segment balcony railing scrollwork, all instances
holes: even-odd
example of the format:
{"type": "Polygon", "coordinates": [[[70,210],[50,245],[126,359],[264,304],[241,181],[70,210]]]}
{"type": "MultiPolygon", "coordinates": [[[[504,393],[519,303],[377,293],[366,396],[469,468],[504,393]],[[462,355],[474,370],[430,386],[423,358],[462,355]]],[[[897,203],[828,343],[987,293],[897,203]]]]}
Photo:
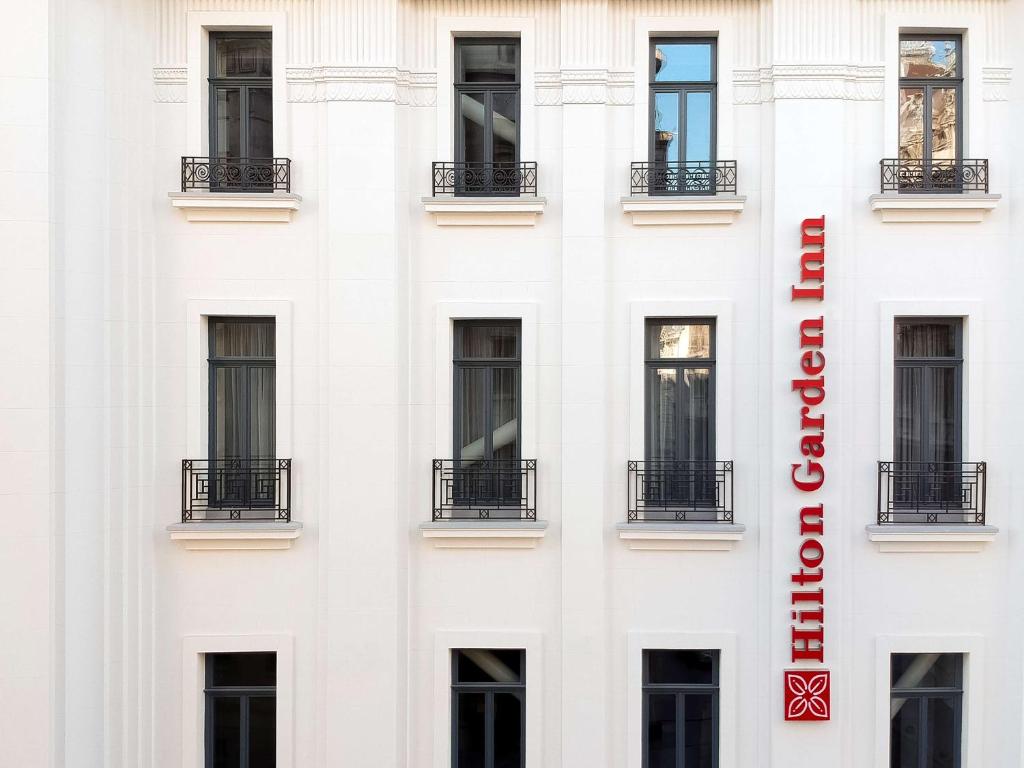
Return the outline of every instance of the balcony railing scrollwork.
{"type": "Polygon", "coordinates": [[[669,161],[655,162],[632,162],[631,167],[631,177],[630,186],[632,195],[701,195],[735,194],[737,189],[737,161],[719,160],[713,162],[699,161],[673,162],[669,161]]]}
{"type": "Polygon", "coordinates": [[[475,196],[516,196],[537,194],[537,162],[459,162],[433,162],[432,167],[432,186],[434,195],[475,196]]]}
{"type": "Polygon", "coordinates": [[[194,523],[239,521],[243,522],[262,521],[291,522],[291,459],[263,458],[228,458],[224,459],[183,459],[182,464],[182,523],[194,523]]]}
{"type": "Polygon", "coordinates": [[[986,462],[899,462],[883,461],[879,463],[877,524],[985,524],[986,482],[986,462]]]}
{"type": "Polygon", "coordinates": [[[733,461],[683,461],[663,460],[631,461],[627,464],[629,505],[627,519],[628,523],[659,522],[733,523],[733,461]]]}
{"type": "Polygon", "coordinates": [[[536,498],[536,460],[452,460],[434,459],[433,464],[432,518],[435,521],[450,520],[537,520],[536,498]]]}
{"type": "Polygon", "coordinates": [[[239,158],[217,157],[181,157],[181,192],[200,190],[215,192],[291,192],[290,173],[291,160],[287,158],[239,158]]]}
{"type": "Polygon", "coordinates": [[[914,193],[938,193],[989,192],[989,163],[987,159],[931,159],[881,159],[880,164],[881,192],[914,193]]]}

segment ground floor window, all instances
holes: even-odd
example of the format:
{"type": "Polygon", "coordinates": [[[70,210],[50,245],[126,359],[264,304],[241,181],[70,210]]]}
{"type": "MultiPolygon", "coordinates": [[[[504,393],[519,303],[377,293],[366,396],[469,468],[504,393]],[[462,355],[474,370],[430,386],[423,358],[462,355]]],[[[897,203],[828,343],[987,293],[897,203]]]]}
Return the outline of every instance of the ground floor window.
{"type": "Polygon", "coordinates": [[[462,649],[452,651],[452,768],[525,768],[525,651],[517,649],[462,649]]]}
{"type": "Polygon", "coordinates": [[[643,768],[718,768],[719,696],[719,652],[715,650],[645,650],[643,656],[643,768]]]}
{"type": "Polygon", "coordinates": [[[962,703],[963,693],[963,655],[947,653],[896,653],[891,655],[890,760],[890,768],[961,768],[962,703]]]}
{"type": "Polygon", "coordinates": [[[205,718],[205,768],[274,768],[276,761],[276,653],[216,653],[206,655],[205,718]]]}

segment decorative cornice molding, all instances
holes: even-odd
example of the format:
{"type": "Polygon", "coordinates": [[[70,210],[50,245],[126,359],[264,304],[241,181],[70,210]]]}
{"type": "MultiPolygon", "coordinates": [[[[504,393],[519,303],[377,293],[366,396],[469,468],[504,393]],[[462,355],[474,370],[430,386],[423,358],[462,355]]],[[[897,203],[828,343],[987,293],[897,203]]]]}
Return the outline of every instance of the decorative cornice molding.
{"type": "Polygon", "coordinates": [[[602,69],[569,69],[558,71],[535,72],[535,103],[539,106],[558,106],[564,104],[606,104],[616,106],[633,104],[633,73],[629,71],[610,71],[602,69]]]}
{"type": "Polygon", "coordinates": [[[362,67],[319,66],[315,67],[291,67],[287,68],[288,98],[289,102],[308,103],[331,101],[351,101],[394,102],[401,105],[422,106],[433,106],[436,102],[436,74],[429,72],[412,72],[391,67],[362,67]]]}
{"type": "Polygon", "coordinates": [[[183,66],[179,67],[153,67],[154,101],[158,103],[185,103],[187,99],[187,68],[183,66]]]}
{"type": "Polygon", "coordinates": [[[1012,67],[1002,66],[989,66],[982,69],[983,88],[983,101],[1001,102],[1009,100],[1009,93],[1013,72],[1012,67]]]}
{"type": "Polygon", "coordinates": [[[756,69],[735,69],[734,74],[734,104],[753,104],[782,99],[831,99],[861,101],[882,101],[884,89],[884,66],[836,65],[812,65],[788,64],[756,69]]]}

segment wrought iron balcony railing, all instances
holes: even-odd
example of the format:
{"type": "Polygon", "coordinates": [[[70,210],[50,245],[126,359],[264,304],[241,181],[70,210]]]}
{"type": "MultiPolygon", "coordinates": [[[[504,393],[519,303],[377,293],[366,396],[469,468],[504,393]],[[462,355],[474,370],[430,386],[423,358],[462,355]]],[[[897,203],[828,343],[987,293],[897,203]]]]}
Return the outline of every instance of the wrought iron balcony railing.
{"type": "Polygon", "coordinates": [[[434,195],[450,194],[457,196],[516,196],[537,194],[537,162],[433,162],[432,167],[432,183],[434,195]]]}
{"type": "Polygon", "coordinates": [[[290,192],[290,158],[238,158],[216,157],[181,157],[181,191],[204,190],[214,192],[270,192],[279,191],[290,192]]]}
{"type": "Polygon", "coordinates": [[[628,462],[628,522],[688,522],[733,523],[733,461],[689,461],[649,460],[628,462]]]}
{"type": "Polygon", "coordinates": [[[718,160],[713,162],[701,161],[679,162],[632,162],[631,167],[631,194],[636,195],[646,194],[653,195],[696,195],[735,194],[737,189],[737,161],[718,160]]]}
{"type": "Polygon", "coordinates": [[[989,192],[989,165],[987,159],[938,160],[882,159],[880,163],[881,185],[881,192],[916,193],[940,193],[989,192]]]}
{"type": "Polygon", "coordinates": [[[986,462],[884,462],[879,462],[878,503],[878,524],[985,524],[986,462]]]}
{"type": "Polygon", "coordinates": [[[210,460],[186,459],[182,461],[182,522],[268,521],[291,522],[291,459],[252,458],[248,459],[220,459],[210,460]]]}
{"type": "Polygon", "coordinates": [[[448,520],[536,520],[536,460],[450,460],[434,459],[433,464],[432,518],[435,521],[448,520]]]}

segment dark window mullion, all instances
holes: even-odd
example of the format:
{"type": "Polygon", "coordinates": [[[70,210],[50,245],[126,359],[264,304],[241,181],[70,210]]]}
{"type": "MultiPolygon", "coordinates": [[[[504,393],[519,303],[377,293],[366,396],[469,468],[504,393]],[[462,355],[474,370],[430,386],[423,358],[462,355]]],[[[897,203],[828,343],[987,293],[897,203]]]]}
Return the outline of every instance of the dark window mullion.
{"type": "Polygon", "coordinates": [[[675,699],[676,750],[675,759],[676,768],[686,768],[685,763],[685,695],[682,693],[677,693],[675,699]]]}
{"type": "Polygon", "coordinates": [[[928,768],[928,758],[930,754],[930,737],[927,720],[927,705],[930,697],[926,696],[922,696],[917,703],[919,708],[918,712],[919,734],[919,745],[918,756],[919,768],[928,768]]]}
{"type": "Polygon", "coordinates": [[[485,758],[484,762],[485,768],[494,768],[494,738],[495,726],[494,722],[495,716],[494,692],[488,691],[485,695],[485,737],[484,741],[485,753],[485,758]]]}
{"type": "Polygon", "coordinates": [[[484,401],[483,405],[484,419],[484,438],[483,459],[486,461],[493,460],[494,456],[493,449],[493,439],[494,421],[493,406],[494,366],[487,366],[484,370],[484,401]]]}
{"type": "Polygon", "coordinates": [[[240,768],[249,768],[249,757],[248,753],[249,739],[249,696],[244,694],[239,697],[239,708],[240,726],[239,730],[240,746],[240,768]]]}

